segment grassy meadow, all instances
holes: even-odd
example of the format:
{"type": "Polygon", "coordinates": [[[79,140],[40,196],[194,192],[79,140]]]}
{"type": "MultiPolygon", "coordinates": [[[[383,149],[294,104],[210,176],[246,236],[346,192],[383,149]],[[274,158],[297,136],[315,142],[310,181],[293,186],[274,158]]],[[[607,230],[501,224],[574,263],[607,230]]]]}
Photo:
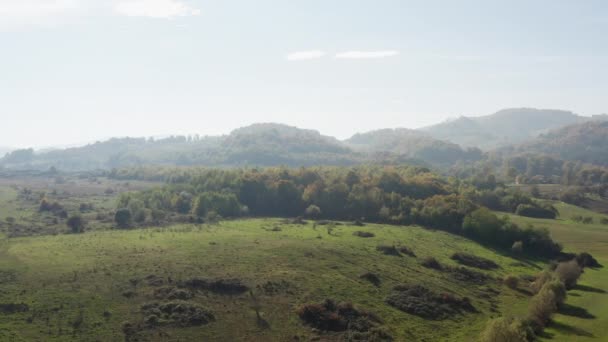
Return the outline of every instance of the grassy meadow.
{"type": "MultiPolygon", "coordinates": [[[[187,224],[124,231],[108,229],[112,223],[95,220],[86,233],[9,237],[7,223],[2,226],[4,233],[0,242],[0,341],[15,341],[305,341],[309,340],[346,341],[344,334],[320,333],[300,320],[296,312],[303,304],[318,303],[330,297],[337,302],[350,302],[380,318],[379,326],[397,341],[475,341],[489,319],[505,315],[526,316],[530,295],[522,288],[514,290],[503,285],[500,279],[508,275],[535,275],[547,265],[544,261],[516,258],[508,252],[489,249],[462,237],[420,227],[371,224],[360,226],[348,223],[315,224],[313,220],[301,225],[284,219],[259,219],[226,220],[216,224],[187,224]],[[248,287],[247,291],[231,294],[202,290],[193,291],[193,296],[179,300],[204,308],[213,314],[214,320],[200,326],[146,325],[145,305],[167,301],[158,295],[161,289],[173,290],[193,278],[237,280],[248,287]],[[385,301],[397,284],[422,285],[433,291],[469,298],[476,311],[453,315],[443,320],[425,319],[399,310],[385,301]],[[461,279],[448,271],[460,265],[450,258],[455,252],[464,252],[495,261],[500,267],[494,270],[469,269],[491,277],[481,281],[461,279]],[[409,247],[416,255],[386,255],[376,249],[380,245],[409,247]],[[425,257],[435,257],[444,267],[443,271],[422,267],[425,257]],[[381,279],[377,286],[362,278],[364,273],[373,273],[381,279]],[[352,234],[361,231],[373,233],[374,237],[364,238],[352,234]]],[[[578,287],[569,293],[568,304],[557,316],[542,338],[551,341],[604,341],[608,336],[607,268],[586,270],[578,287]]],[[[561,215],[559,220],[539,220],[510,215],[514,222],[548,228],[554,237],[571,252],[589,251],[604,265],[608,264],[608,226],[599,225],[600,215],[572,206],[556,203],[561,215]],[[569,220],[574,215],[593,216],[595,224],[585,225],[569,220]]],[[[18,198],[21,186],[0,186],[0,217],[14,216],[19,226],[42,219],[34,204],[18,198]]],[[[107,187],[128,188],[123,184],[101,184],[95,186],[95,190],[71,196],[73,202],[63,201],[69,208],[86,199],[102,210],[110,210],[116,197],[103,192],[107,187]]],[[[58,223],[52,226],[59,232],[67,230],[58,223]]]]}

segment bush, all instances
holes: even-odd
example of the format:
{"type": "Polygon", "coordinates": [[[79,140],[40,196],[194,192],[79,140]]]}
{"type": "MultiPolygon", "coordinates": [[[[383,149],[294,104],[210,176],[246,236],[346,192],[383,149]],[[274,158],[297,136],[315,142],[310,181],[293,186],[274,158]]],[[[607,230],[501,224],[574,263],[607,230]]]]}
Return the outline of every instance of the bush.
{"type": "Polygon", "coordinates": [[[530,319],[534,322],[538,329],[543,329],[557,309],[556,295],[553,291],[546,287],[544,287],[541,291],[531,299],[529,307],[529,315],[530,319]]]}
{"type": "Polygon", "coordinates": [[[440,264],[436,258],[432,257],[427,257],[422,260],[421,265],[427,268],[435,269],[439,270],[442,269],[442,265],[440,264]]]}
{"type": "Polygon", "coordinates": [[[310,205],[305,211],[305,216],[309,218],[315,219],[318,218],[321,214],[321,210],[318,206],[314,205],[310,205]]]}
{"type": "Polygon", "coordinates": [[[557,216],[557,210],[552,207],[541,207],[536,205],[520,204],[517,208],[515,212],[517,215],[522,216],[536,218],[555,219],[557,216]]]}
{"type": "Polygon", "coordinates": [[[69,217],[66,223],[72,233],[78,234],[83,232],[85,227],[85,222],[83,218],[79,215],[74,215],[70,217],[69,217]]]}
{"type": "Polygon", "coordinates": [[[519,254],[523,253],[523,242],[521,241],[518,241],[514,242],[511,248],[512,252],[519,254]]]}
{"type": "Polygon", "coordinates": [[[519,279],[517,276],[511,275],[509,275],[503,279],[503,283],[508,287],[512,289],[517,289],[519,284],[519,279]]]}
{"type": "Polygon", "coordinates": [[[532,292],[535,294],[539,293],[540,291],[547,282],[551,281],[556,279],[554,274],[552,272],[548,271],[543,271],[537,276],[536,277],[534,281],[532,282],[531,287],[532,292]]]}
{"type": "Polygon", "coordinates": [[[468,298],[464,297],[460,298],[448,293],[436,293],[427,288],[420,285],[399,285],[394,288],[392,293],[386,298],[386,303],[402,311],[428,319],[441,320],[465,312],[476,312],[476,309],[473,307],[468,298]]]}
{"type": "Polygon", "coordinates": [[[370,238],[375,236],[376,235],[370,232],[360,231],[356,231],[352,234],[355,236],[365,238],[370,238]]]}
{"type": "Polygon", "coordinates": [[[131,225],[132,221],[132,216],[131,211],[127,208],[121,208],[116,211],[115,216],[115,221],[118,227],[121,228],[127,228],[131,225]]]}
{"type": "Polygon", "coordinates": [[[604,225],[608,225],[608,218],[604,218],[606,217],[600,219],[600,223],[604,225]]]}
{"type": "Polygon", "coordinates": [[[400,254],[396,247],[393,245],[378,245],[376,249],[386,255],[400,256],[400,254]]]}
{"type": "Polygon", "coordinates": [[[545,290],[548,290],[553,292],[555,296],[555,302],[558,307],[562,306],[563,305],[565,301],[567,296],[567,292],[566,288],[562,282],[558,280],[553,280],[551,281],[546,283],[541,290],[541,292],[545,290]]]}
{"type": "Polygon", "coordinates": [[[522,320],[515,318],[508,318],[503,317],[495,319],[489,321],[486,326],[480,337],[480,342],[524,342],[531,341],[533,337],[533,333],[528,325],[522,320]]]}
{"type": "Polygon", "coordinates": [[[559,279],[563,282],[567,289],[571,289],[576,285],[579,278],[582,273],[582,269],[576,260],[571,260],[571,261],[559,263],[555,271],[555,272],[559,279]]]}
{"type": "Polygon", "coordinates": [[[487,270],[499,268],[499,265],[491,260],[480,257],[470,254],[459,252],[452,255],[451,259],[456,261],[464,265],[468,266],[487,270]]]}
{"type": "Polygon", "coordinates": [[[582,219],[582,223],[585,224],[593,224],[594,220],[593,221],[593,217],[583,217],[582,219]]]}

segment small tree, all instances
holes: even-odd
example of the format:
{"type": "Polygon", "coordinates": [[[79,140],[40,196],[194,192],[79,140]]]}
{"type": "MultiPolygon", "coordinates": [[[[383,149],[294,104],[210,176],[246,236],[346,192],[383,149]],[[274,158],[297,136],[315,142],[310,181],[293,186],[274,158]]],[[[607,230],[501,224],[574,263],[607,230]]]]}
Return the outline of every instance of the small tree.
{"type": "Polygon", "coordinates": [[[75,234],[82,233],[84,230],[85,226],[85,222],[83,218],[79,215],[74,215],[70,217],[69,217],[66,223],[71,232],[75,234]]]}
{"type": "Polygon", "coordinates": [[[116,211],[115,216],[115,221],[118,227],[121,228],[127,228],[131,225],[132,221],[132,216],[131,211],[127,208],[121,208],[116,211]]]}
{"type": "Polygon", "coordinates": [[[522,320],[514,318],[508,318],[503,317],[495,319],[489,321],[485,329],[482,333],[480,339],[481,342],[527,342],[532,333],[526,324],[522,320]]]}
{"type": "Polygon", "coordinates": [[[519,254],[523,253],[523,242],[521,241],[518,241],[514,242],[511,248],[512,252],[519,254]]]}
{"type": "Polygon", "coordinates": [[[560,280],[563,282],[567,289],[571,289],[576,286],[577,282],[579,278],[582,273],[582,269],[576,260],[571,260],[571,261],[559,263],[555,271],[560,280]]]}
{"type": "Polygon", "coordinates": [[[307,217],[314,219],[318,218],[321,214],[321,210],[318,206],[314,205],[310,205],[305,211],[306,218],[307,217]]]}

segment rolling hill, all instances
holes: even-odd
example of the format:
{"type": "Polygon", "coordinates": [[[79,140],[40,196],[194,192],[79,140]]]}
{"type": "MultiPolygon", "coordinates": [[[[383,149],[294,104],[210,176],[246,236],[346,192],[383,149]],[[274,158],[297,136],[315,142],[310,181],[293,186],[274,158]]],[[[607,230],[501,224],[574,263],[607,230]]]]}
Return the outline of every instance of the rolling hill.
{"type": "Polygon", "coordinates": [[[551,131],[527,142],[504,150],[514,154],[520,154],[531,153],[551,155],[565,160],[576,161],[598,165],[608,165],[608,121],[592,121],[579,124],[572,125],[551,131]]]}
{"type": "Polygon", "coordinates": [[[421,129],[424,132],[437,139],[449,141],[467,147],[476,147],[486,150],[508,145],[520,143],[535,137],[550,130],[572,124],[588,121],[589,117],[580,116],[569,111],[555,110],[546,110],[527,108],[504,109],[491,115],[476,117],[463,117],[421,129]]]}
{"type": "Polygon", "coordinates": [[[428,135],[419,131],[402,128],[396,129],[385,129],[364,133],[357,134],[345,141],[349,146],[358,151],[370,153],[374,153],[385,152],[416,159],[422,160],[435,165],[446,165],[451,164],[459,160],[477,160],[481,159],[481,151],[477,149],[472,149],[464,150],[456,144],[435,139],[428,135]]]}

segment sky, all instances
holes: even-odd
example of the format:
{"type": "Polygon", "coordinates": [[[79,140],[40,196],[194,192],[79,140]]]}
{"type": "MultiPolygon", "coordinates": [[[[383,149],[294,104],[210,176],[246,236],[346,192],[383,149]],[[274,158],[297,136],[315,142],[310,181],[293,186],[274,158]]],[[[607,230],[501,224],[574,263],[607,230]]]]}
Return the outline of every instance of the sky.
{"type": "Polygon", "coordinates": [[[420,1],[398,0],[0,0],[0,146],[23,147],[69,146],[117,136],[160,136],[174,134],[219,135],[256,122],[276,122],[318,130],[323,134],[346,138],[357,132],[390,127],[417,128],[457,117],[485,115],[514,106],[571,110],[584,116],[608,112],[608,43],[608,2],[601,0],[420,1]]]}

